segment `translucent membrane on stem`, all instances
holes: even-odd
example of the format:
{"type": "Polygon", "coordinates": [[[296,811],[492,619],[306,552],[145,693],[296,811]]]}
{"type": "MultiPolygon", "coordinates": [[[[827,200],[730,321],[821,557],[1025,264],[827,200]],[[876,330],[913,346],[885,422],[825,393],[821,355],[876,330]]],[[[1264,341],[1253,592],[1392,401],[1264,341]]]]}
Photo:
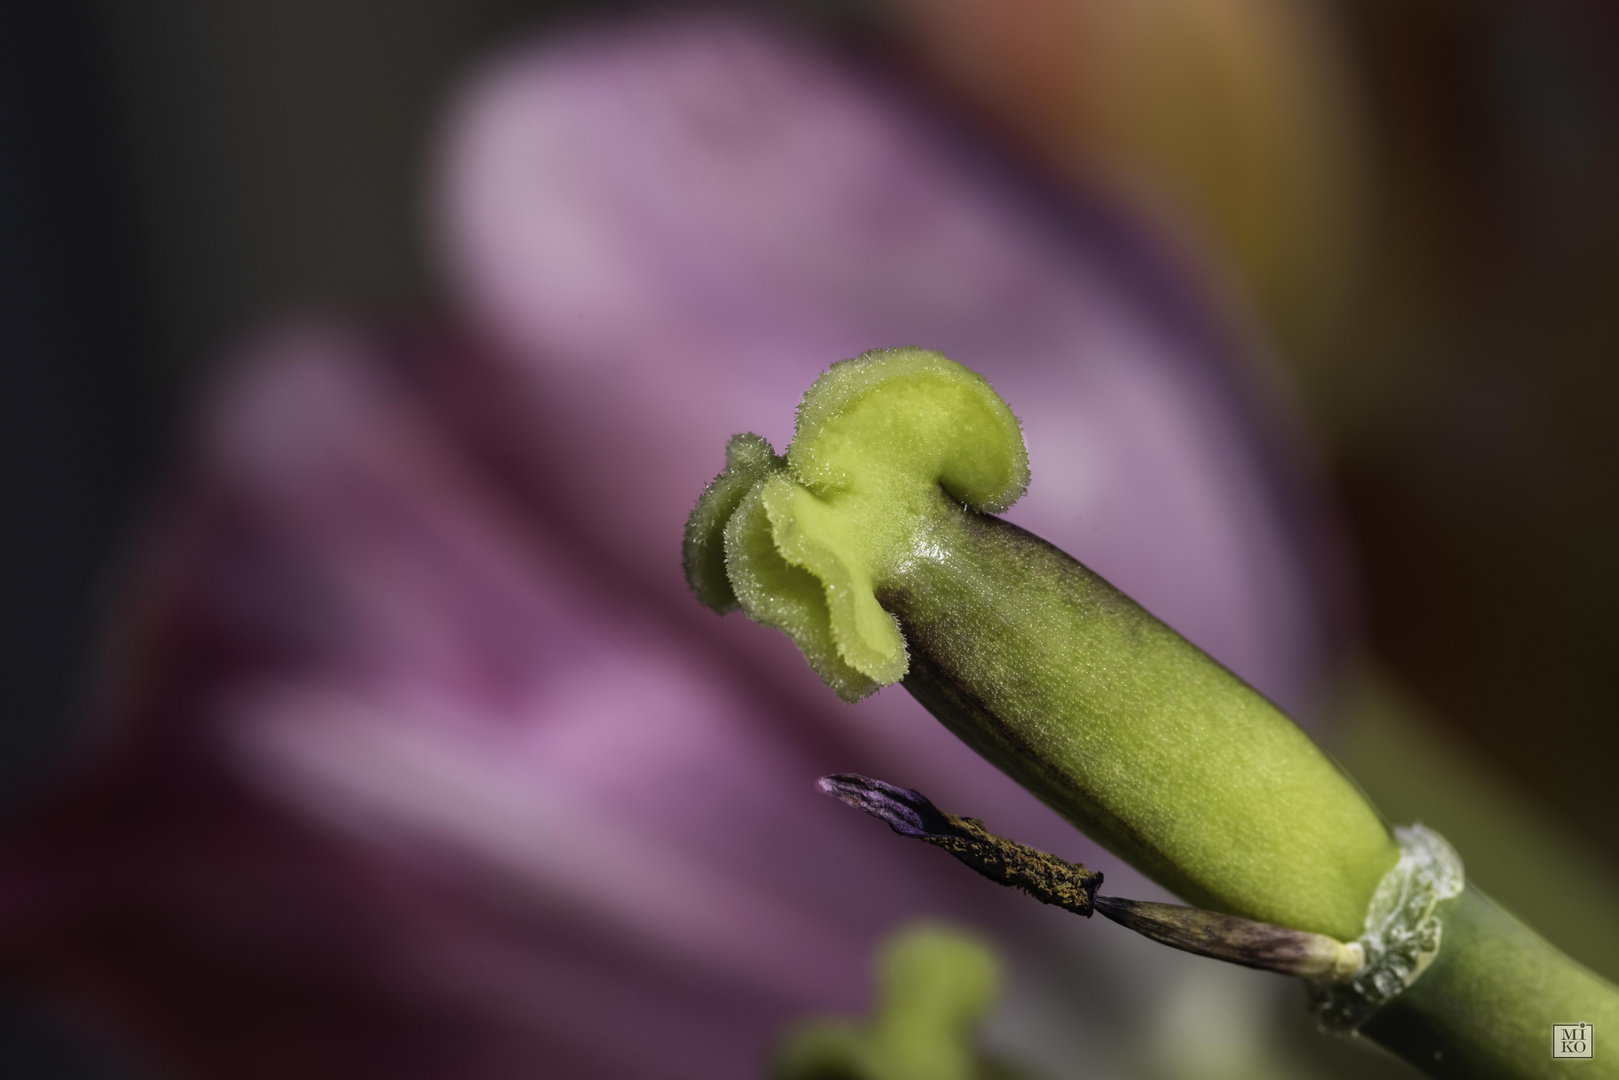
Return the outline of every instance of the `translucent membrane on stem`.
{"type": "Polygon", "coordinates": [[[1342,1034],[1357,1030],[1378,1008],[1413,984],[1438,956],[1442,937],[1441,909],[1464,891],[1464,870],[1459,856],[1441,836],[1419,824],[1394,830],[1401,846],[1401,858],[1379,883],[1366,916],[1365,931],[1358,940],[1366,959],[1365,967],[1352,980],[1317,986],[1312,1002],[1321,1027],[1342,1034]]]}

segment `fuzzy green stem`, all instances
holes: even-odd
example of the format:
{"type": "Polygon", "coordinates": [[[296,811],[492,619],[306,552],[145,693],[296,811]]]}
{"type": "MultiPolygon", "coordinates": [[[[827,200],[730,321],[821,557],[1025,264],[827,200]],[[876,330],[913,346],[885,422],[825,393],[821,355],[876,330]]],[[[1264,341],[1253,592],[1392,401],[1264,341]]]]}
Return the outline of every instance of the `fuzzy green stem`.
{"type": "Polygon", "coordinates": [[[1399,854],[1385,827],[1354,787],[1290,720],[1244,683],[1065,553],[986,512],[1015,502],[1029,477],[1021,436],[1012,413],[979,376],[935,353],[896,349],[836,365],[805,395],[793,444],[783,460],[756,436],[733,439],[724,472],[704,494],[687,528],[687,568],[700,598],[718,611],[736,601],[755,619],[789,632],[827,683],[848,700],[900,679],[947,727],[1089,834],[1197,906],[1344,939],[1356,936],[1373,890],[1399,854]],[[725,580],[716,582],[721,547],[725,580]]]}
{"type": "Polygon", "coordinates": [[[905,562],[879,589],[879,598],[901,624],[912,654],[904,686],[955,734],[1106,847],[1196,906],[1345,939],[1358,935],[1371,893],[1399,855],[1386,829],[1345,776],[1298,728],[1260,695],[1070,556],[1003,520],[940,502],[919,556],[905,562]]]}
{"type": "Polygon", "coordinates": [[[1577,1077],[1586,1080],[1619,1078],[1619,990],[1566,956],[1470,885],[1441,911],[1444,938],[1433,964],[1416,982],[1373,1015],[1360,1032],[1435,1077],[1474,1080],[1577,1077]],[[1590,1060],[1553,1058],[1551,1051],[1553,1024],[1593,1024],[1599,1040],[1595,1056],[1590,1060]]]}
{"type": "MultiPolygon", "coordinates": [[[[718,611],[738,602],[755,620],[787,631],[828,684],[848,701],[898,680],[954,733],[1095,839],[1200,908],[1348,941],[1364,934],[1373,896],[1401,856],[1395,839],[1357,789],[1291,721],[1251,688],[1078,562],[1031,534],[991,515],[1022,495],[1029,469],[1015,417],[982,378],[938,354],[913,349],[881,351],[835,365],[806,395],[785,459],[754,435],[733,442],[726,469],[700,500],[687,533],[687,568],[698,597],[718,611]]],[[[1422,1067],[1435,1068],[1434,1052],[1490,1065],[1501,1076],[1562,1076],[1550,1055],[1550,1022],[1606,1024],[1619,1037],[1614,990],[1470,894],[1446,907],[1456,922],[1436,962],[1366,1029],[1422,1067]],[[1574,1014],[1546,1020],[1531,995],[1574,1014]]],[[[1589,1076],[1615,1076],[1619,1053],[1599,1065],[1573,1063],[1589,1076]]]]}

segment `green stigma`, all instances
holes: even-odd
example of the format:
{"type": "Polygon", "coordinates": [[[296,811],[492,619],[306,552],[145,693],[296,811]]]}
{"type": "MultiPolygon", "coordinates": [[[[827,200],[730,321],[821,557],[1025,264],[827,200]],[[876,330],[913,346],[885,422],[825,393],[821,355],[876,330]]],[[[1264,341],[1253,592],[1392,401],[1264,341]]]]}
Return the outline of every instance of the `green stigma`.
{"type": "Polygon", "coordinates": [[[847,702],[904,678],[909,667],[906,640],[897,622],[879,603],[878,588],[914,551],[927,547],[932,524],[949,504],[988,513],[1006,509],[1028,486],[1028,461],[1017,420],[984,378],[938,353],[919,349],[885,349],[835,364],[810,388],[799,408],[794,439],[784,460],[759,435],[737,435],[727,448],[727,467],[702,495],[688,523],[685,548],[686,576],[701,602],[720,612],[739,604],[752,619],[788,633],[823,680],[847,702]]]}

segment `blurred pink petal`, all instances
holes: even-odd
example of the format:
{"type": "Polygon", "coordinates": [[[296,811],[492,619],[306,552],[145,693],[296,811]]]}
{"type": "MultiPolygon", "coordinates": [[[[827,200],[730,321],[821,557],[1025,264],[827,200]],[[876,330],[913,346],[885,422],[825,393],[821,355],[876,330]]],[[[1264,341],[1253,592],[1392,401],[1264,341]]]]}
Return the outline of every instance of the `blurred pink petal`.
{"type": "MultiPolygon", "coordinates": [[[[7,951],[71,970],[144,1035],[212,1075],[240,1075],[244,1058],[309,1075],[515,1075],[558,1053],[604,1075],[753,1075],[774,1031],[795,1014],[863,1002],[870,942],[905,912],[933,907],[930,869],[826,808],[811,787],[817,772],[858,754],[792,722],[791,709],[746,689],[712,648],[672,630],[667,618],[483,479],[403,374],[398,341],[342,327],[309,325],[267,339],[212,407],[194,478],[146,567],[156,589],[135,624],[103,771],[11,856],[7,951]]],[[[411,343],[415,363],[442,361],[432,348],[411,343]]]]}
{"type": "Polygon", "coordinates": [[[817,775],[857,769],[915,786],[1005,832],[1136,879],[963,747],[898,691],[846,709],[822,688],[784,637],[700,610],[679,578],[680,526],[732,432],[755,428],[784,446],[796,398],[827,363],[876,345],[916,342],[983,370],[1025,419],[1036,480],[1013,517],[1077,553],[1285,704],[1306,704],[1329,655],[1330,578],[1307,480],[1240,365],[1243,345],[1131,224],[1012,176],[912,102],[787,38],[731,22],[663,21],[554,41],[511,54],[476,79],[451,115],[439,188],[440,244],[478,341],[324,321],[291,326],[258,342],[207,404],[190,471],[138,563],[96,755],[4,853],[2,952],[185,1071],[230,1077],[752,1077],[787,1017],[862,1005],[871,942],[901,917],[939,911],[991,924],[1035,952],[1051,925],[1038,912],[816,795],[817,775]]]}
{"type": "Polygon", "coordinates": [[[784,448],[799,395],[830,362],[884,344],[934,347],[985,374],[1023,419],[1035,475],[1028,495],[1009,515],[1087,562],[1287,707],[1307,711],[1324,654],[1321,570],[1310,497],[1252,382],[1243,345],[1175,266],[1108,208],[1065,203],[1005,168],[915,104],[793,41],[730,22],[678,21],[552,42],[512,55],[474,81],[452,114],[439,188],[441,246],[460,297],[508,358],[501,392],[518,410],[509,432],[539,491],[569,507],[579,528],[660,591],[682,593],[678,552],[667,547],[733,432],[754,429],[784,448]],[[535,409],[553,414],[551,424],[532,424],[535,409]]]}

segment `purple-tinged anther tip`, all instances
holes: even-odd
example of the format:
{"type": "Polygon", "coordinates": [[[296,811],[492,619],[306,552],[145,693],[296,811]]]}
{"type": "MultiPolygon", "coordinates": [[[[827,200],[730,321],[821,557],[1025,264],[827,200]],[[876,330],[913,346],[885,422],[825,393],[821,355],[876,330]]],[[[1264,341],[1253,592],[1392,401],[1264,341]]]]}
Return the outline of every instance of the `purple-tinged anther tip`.
{"type": "Polygon", "coordinates": [[[823,776],[817,783],[818,790],[852,807],[885,821],[895,832],[912,838],[929,839],[965,836],[963,830],[918,791],[895,786],[873,778],[851,773],[823,776]]]}
{"type": "Polygon", "coordinates": [[[1100,873],[988,832],[979,820],[944,813],[919,792],[847,772],[823,777],[818,783],[818,790],[885,822],[897,833],[941,847],[980,874],[1000,884],[1024,890],[1042,901],[1089,917],[1094,892],[1103,879],[1100,873]]]}

